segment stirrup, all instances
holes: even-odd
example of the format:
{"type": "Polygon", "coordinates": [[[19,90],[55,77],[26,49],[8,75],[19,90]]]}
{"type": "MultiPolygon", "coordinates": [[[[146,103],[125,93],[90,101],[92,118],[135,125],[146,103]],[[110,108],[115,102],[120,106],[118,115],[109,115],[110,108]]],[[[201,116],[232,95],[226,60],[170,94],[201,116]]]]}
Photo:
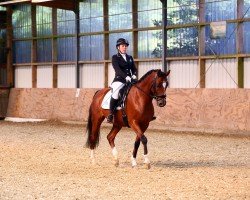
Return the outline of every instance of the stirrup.
{"type": "Polygon", "coordinates": [[[107,117],[107,121],[108,123],[112,123],[113,122],[113,118],[114,118],[113,114],[109,114],[107,117]]]}

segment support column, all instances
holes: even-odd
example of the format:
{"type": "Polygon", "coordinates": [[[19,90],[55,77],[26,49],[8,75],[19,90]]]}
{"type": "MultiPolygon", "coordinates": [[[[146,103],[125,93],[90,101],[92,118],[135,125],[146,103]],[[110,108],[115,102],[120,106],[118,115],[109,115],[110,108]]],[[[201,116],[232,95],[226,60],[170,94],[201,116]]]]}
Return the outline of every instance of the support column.
{"type": "MultiPolygon", "coordinates": [[[[238,56],[238,55],[243,53],[243,44],[244,46],[243,39],[243,22],[241,21],[240,20],[237,24],[236,42],[237,57],[238,75],[238,87],[240,88],[244,88],[244,60],[243,58],[238,56]]],[[[242,19],[243,16],[244,2],[243,0],[237,0],[237,17],[238,19],[242,19]]]]}
{"type": "Polygon", "coordinates": [[[108,87],[108,67],[109,61],[108,63],[109,57],[109,33],[107,33],[109,30],[109,20],[108,13],[109,15],[108,6],[108,0],[103,0],[103,13],[104,17],[103,21],[104,33],[104,46],[103,50],[104,54],[104,61],[105,59],[104,66],[104,72],[105,70],[104,77],[104,87],[108,87]]]}
{"type": "MultiPolygon", "coordinates": [[[[138,58],[138,30],[134,30],[138,28],[138,0],[132,0],[132,29],[133,27],[132,41],[130,42],[133,42],[133,58],[136,59],[138,58]]],[[[139,62],[137,61],[135,61],[135,64],[137,68],[137,72],[138,70],[139,62]]]]}
{"type": "Polygon", "coordinates": [[[7,85],[10,87],[14,87],[14,75],[13,58],[13,35],[12,18],[12,12],[13,14],[12,8],[13,7],[9,6],[7,8],[7,41],[6,45],[7,53],[7,85]]]}
{"type": "Polygon", "coordinates": [[[162,4],[162,44],[163,42],[162,51],[162,63],[164,72],[167,72],[168,68],[167,59],[167,28],[166,30],[167,24],[167,0],[161,0],[162,4]]]}
{"type": "Polygon", "coordinates": [[[52,43],[52,59],[53,65],[52,63],[53,73],[53,88],[57,88],[58,86],[58,65],[54,63],[58,62],[57,61],[57,38],[55,37],[57,34],[57,10],[58,9],[54,8],[52,10],[52,20],[53,18],[52,27],[52,32],[53,36],[52,43]]]}
{"type": "Polygon", "coordinates": [[[75,0],[75,17],[76,33],[76,87],[79,88],[80,88],[80,67],[79,63],[80,53],[80,39],[79,35],[80,31],[80,13],[79,4],[78,0],[75,0]]]}
{"type": "MultiPolygon", "coordinates": [[[[199,50],[199,59],[200,77],[200,88],[205,88],[206,86],[206,69],[205,64],[206,60],[200,57],[205,55],[205,25],[200,25],[198,30],[198,34],[199,50]]],[[[199,22],[201,23],[205,22],[205,0],[199,0],[199,22]]]]}
{"type": "Polygon", "coordinates": [[[33,40],[32,38],[31,56],[31,60],[32,66],[31,64],[32,70],[32,88],[36,88],[37,86],[37,65],[35,64],[37,61],[37,39],[33,39],[37,37],[36,19],[36,6],[32,5],[31,6],[31,22],[32,36],[33,40]]]}

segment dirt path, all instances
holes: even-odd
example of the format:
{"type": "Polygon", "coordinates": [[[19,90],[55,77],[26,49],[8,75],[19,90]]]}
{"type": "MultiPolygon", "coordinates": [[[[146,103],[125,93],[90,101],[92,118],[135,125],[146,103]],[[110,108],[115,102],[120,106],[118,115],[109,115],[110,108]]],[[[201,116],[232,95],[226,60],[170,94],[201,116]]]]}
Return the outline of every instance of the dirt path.
{"type": "Polygon", "coordinates": [[[53,123],[15,123],[0,121],[0,199],[26,199],[73,199],[102,199],[106,200],[113,199],[195,199],[250,199],[250,140],[246,138],[219,137],[177,134],[171,131],[161,132],[154,132],[146,131],[149,142],[149,154],[153,167],[147,171],[142,164],[142,148],[139,149],[138,158],[138,168],[131,169],[130,158],[134,141],[133,133],[128,128],[122,131],[117,135],[116,144],[120,159],[120,164],[118,168],[114,167],[110,148],[106,139],[109,128],[102,129],[102,136],[100,145],[96,152],[98,165],[93,166],[89,160],[89,150],[84,147],[84,134],[85,128],[81,125],[69,125],[53,123]]]}

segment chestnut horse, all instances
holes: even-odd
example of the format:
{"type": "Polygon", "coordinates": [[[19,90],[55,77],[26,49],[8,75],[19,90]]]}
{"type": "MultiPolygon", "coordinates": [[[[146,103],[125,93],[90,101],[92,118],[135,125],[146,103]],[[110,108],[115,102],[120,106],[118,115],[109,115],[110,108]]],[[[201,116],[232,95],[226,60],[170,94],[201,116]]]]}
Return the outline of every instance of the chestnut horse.
{"type": "MultiPolygon", "coordinates": [[[[146,73],[139,81],[133,84],[127,96],[126,102],[125,111],[127,115],[129,125],[133,130],[136,134],[133,152],[131,157],[132,167],[134,167],[137,165],[136,160],[136,155],[141,141],[144,147],[144,163],[148,169],[150,167],[150,162],[148,157],[147,140],[146,136],[144,134],[149,125],[149,122],[153,120],[154,114],[154,109],[152,101],[155,98],[159,107],[164,107],[166,104],[166,89],[168,85],[167,77],[171,71],[164,73],[159,69],[157,70],[151,70],[146,73]]],[[[97,91],[93,98],[92,102],[89,109],[89,114],[87,126],[86,131],[88,136],[86,146],[91,149],[91,159],[93,163],[95,162],[94,157],[94,149],[98,146],[100,133],[100,127],[105,117],[109,114],[109,110],[101,108],[102,101],[105,95],[111,88],[104,88],[104,89],[97,91]]],[[[126,124],[124,123],[121,110],[118,110],[115,114],[112,128],[110,132],[107,136],[107,138],[112,149],[112,153],[114,157],[116,167],[119,165],[118,154],[115,145],[114,141],[117,134],[126,124]]]]}

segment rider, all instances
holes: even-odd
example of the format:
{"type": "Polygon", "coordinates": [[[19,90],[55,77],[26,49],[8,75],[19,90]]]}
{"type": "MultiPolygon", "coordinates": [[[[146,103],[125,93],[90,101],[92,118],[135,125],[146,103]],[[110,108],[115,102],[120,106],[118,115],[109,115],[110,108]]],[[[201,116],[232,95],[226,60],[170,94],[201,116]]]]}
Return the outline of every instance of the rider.
{"type": "Polygon", "coordinates": [[[129,43],[126,39],[122,38],[119,38],[116,43],[116,47],[118,51],[118,53],[112,56],[112,65],[115,71],[115,77],[111,85],[112,90],[112,94],[110,102],[110,113],[107,117],[107,122],[110,123],[113,121],[113,116],[115,112],[118,101],[118,97],[120,89],[124,86],[126,82],[130,82],[137,79],[136,74],[136,70],[137,72],[134,62],[133,57],[127,54],[127,49],[129,45],[129,43]]]}

